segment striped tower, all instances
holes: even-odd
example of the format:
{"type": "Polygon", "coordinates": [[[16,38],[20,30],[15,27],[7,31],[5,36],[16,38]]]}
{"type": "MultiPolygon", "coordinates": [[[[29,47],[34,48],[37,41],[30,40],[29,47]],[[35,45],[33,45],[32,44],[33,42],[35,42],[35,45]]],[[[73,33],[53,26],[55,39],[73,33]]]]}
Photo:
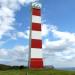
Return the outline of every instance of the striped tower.
{"type": "Polygon", "coordinates": [[[35,2],[36,3],[32,3],[32,21],[30,35],[30,50],[29,63],[29,68],[43,68],[43,63],[42,50],[42,41],[41,28],[41,9],[39,4],[35,2]]]}

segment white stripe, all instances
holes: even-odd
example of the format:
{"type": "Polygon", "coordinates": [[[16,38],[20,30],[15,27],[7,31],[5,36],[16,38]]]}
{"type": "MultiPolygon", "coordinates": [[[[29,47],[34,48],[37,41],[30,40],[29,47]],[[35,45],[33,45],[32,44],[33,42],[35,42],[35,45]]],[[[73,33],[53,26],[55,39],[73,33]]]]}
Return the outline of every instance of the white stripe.
{"type": "Polygon", "coordinates": [[[42,58],[42,49],[32,48],[31,49],[31,58],[42,58]]]}
{"type": "Polygon", "coordinates": [[[36,16],[32,15],[32,22],[35,23],[41,23],[41,17],[40,16],[36,16]]]}
{"type": "Polygon", "coordinates": [[[40,39],[41,40],[42,39],[41,32],[42,31],[32,31],[32,33],[31,38],[34,39],[40,39]]]}

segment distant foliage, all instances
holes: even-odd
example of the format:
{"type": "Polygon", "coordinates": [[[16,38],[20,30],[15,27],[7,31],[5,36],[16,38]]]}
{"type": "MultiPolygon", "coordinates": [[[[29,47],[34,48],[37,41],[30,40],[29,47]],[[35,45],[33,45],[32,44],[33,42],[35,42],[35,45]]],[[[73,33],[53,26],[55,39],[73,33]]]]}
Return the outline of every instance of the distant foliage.
{"type": "Polygon", "coordinates": [[[47,65],[43,68],[50,69],[54,69],[54,66],[52,65],[47,65]]]}
{"type": "Polygon", "coordinates": [[[24,65],[18,66],[12,66],[0,64],[0,70],[4,70],[15,69],[27,69],[27,67],[23,66],[24,65]]]}
{"type": "Polygon", "coordinates": [[[34,69],[27,69],[29,68],[22,65],[20,66],[14,66],[2,65],[1,63],[0,68],[0,75],[28,75],[26,74],[31,75],[75,75],[75,71],[71,71],[61,70],[57,70],[53,67],[55,66],[49,65],[46,66],[42,69],[38,69],[40,70],[34,69]],[[22,70],[21,71],[21,69],[22,69],[22,70]]]}

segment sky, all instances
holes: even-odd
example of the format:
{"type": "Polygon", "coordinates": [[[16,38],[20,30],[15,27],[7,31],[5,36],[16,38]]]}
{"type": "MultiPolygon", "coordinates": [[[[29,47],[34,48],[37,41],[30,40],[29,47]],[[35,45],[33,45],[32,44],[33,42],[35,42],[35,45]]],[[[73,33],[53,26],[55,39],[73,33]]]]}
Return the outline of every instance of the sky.
{"type": "MultiPolygon", "coordinates": [[[[57,68],[62,67],[75,67],[75,28],[74,30],[75,26],[75,0],[39,0],[42,6],[41,9],[42,27],[42,45],[43,55],[44,65],[52,65],[57,68]]],[[[38,1],[36,0],[0,0],[0,64],[15,65],[27,65],[28,63],[29,43],[29,31],[31,23],[31,2],[38,1]]]]}

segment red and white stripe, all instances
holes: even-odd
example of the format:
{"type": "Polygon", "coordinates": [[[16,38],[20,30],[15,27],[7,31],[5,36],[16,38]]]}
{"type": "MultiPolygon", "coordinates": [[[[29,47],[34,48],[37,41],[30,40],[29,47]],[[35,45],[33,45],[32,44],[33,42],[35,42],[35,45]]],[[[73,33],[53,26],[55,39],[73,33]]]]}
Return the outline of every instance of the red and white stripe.
{"type": "Polygon", "coordinates": [[[42,50],[42,41],[41,28],[41,9],[36,7],[34,7],[36,8],[32,7],[32,20],[31,33],[31,37],[30,35],[31,39],[31,44],[30,51],[31,49],[30,54],[29,67],[30,68],[43,68],[43,63],[42,50]]]}

